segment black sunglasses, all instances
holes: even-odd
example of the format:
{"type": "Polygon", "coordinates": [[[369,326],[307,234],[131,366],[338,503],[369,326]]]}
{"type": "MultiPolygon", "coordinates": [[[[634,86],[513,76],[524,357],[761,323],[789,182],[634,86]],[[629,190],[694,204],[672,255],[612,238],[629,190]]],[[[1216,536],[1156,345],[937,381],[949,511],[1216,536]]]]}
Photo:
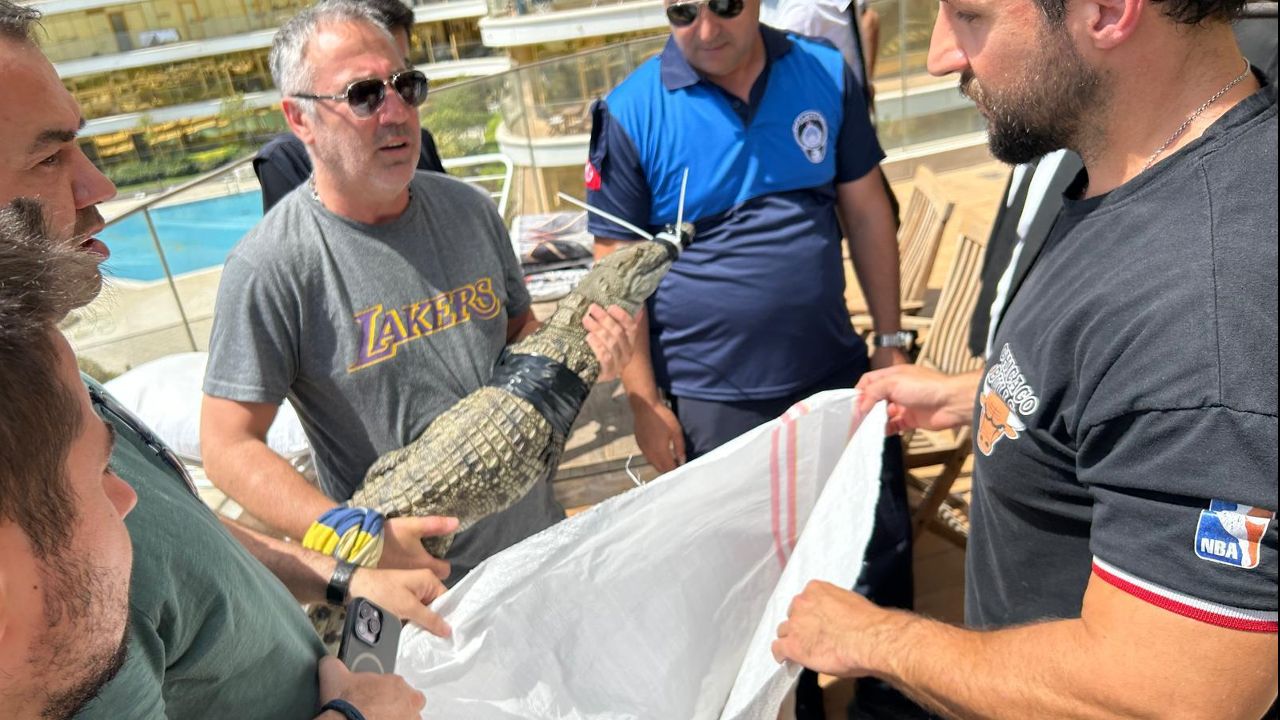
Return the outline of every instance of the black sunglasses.
{"type": "Polygon", "coordinates": [[[418,107],[425,101],[428,93],[428,79],[421,71],[407,70],[396,73],[385,79],[376,78],[360,80],[350,83],[342,94],[334,95],[321,95],[302,93],[291,94],[294,98],[314,100],[346,100],[356,117],[370,117],[382,106],[386,99],[386,87],[390,86],[409,106],[418,107]]]}
{"type": "Polygon", "coordinates": [[[675,27],[687,27],[696,21],[701,6],[705,5],[711,12],[723,19],[731,19],[740,15],[744,8],[744,0],[693,0],[688,2],[676,2],[666,7],[666,14],[670,24],[675,27]]]}
{"type": "Polygon", "coordinates": [[[190,492],[198,497],[198,490],[190,473],[173,451],[128,410],[122,406],[111,396],[103,393],[91,385],[86,385],[91,401],[100,417],[114,426],[122,426],[135,435],[153,452],[158,456],[162,463],[171,469],[183,480],[190,492]]]}

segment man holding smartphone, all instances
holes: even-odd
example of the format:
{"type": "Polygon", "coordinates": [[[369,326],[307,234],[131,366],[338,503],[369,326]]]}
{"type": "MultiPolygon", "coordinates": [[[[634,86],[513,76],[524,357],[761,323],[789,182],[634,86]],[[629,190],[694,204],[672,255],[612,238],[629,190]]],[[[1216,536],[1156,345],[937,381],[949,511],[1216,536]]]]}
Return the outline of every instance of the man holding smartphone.
{"type": "MultiPolygon", "coordinates": [[[[331,700],[342,699],[371,719],[416,717],[424,698],[397,677],[351,673],[328,657],[296,602],[323,598],[334,560],[245,530],[214,515],[190,489],[170,453],[95,384],[77,377],[73,351],[55,330],[64,313],[94,299],[102,282],[96,265],[109,251],[91,236],[104,225],[95,205],[114,196],[114,187],[88,160],[74,139],[84,121],[75,102],[33,40],[37,11],[0,0],[0,136],[0,207],[13,206],[0,230],[0,533],[0,700],[8,717],[88,717],[239,716],[311,719],[331,700]]],[[[351,590],[440,632],[447,631],[425,606],[441,589],[429,571],[395,573],[362,568],[352,579],[351,590]]],[[[451,531],[453,522],[436,518],[434,532],[451,531]]],[[[329,720],[344,716],[341,709],[322,711],[329,720]]]]}
{"type": "MultiPolygon", "coordinates": [[[[136,452],[129,428],[117,427],[99,392],[81,382],[73,352],[55,325],[73,308],[91,301],[99,288],[98,257],[47,237],[43,215],[35,201],[19,200],[0,211],[0,285],[0,395],[6,403],[0,422],[0,584],[0,633],[6,650],[0,654],[0,702],[12,718],[70,718],[86,707],[101,709],[102,701],[93,702],[127,664],[131,544],[124,520],[138,502],[138,493],[115,472],[118,459],[136,452]]],[[[320,717],[349,717],[342,709],[358,706],[366,718],[416,717],[425,700],[398,677],[351,673],[333,658],[324,658],[319,667],[319,696],[328,707],[320,717]]],[[[300,709],[310,716],[312,700],[300,709]]]]}

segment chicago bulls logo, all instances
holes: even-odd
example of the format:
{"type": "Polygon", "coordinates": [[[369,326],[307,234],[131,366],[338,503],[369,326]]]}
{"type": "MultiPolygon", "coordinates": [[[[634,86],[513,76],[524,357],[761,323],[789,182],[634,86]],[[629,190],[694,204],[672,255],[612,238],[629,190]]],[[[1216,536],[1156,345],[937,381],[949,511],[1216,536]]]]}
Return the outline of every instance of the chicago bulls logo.
{"type": "Polygon", "coordinates": [[[1034,391],[1021,371],[1009,345],[1005,344],[1001,350],[998,362],[989,369],[984,379],[983,388],[979,401],[981,412],[976,437],[977,448],[985,455],[990,456],[996,444],[1003,438],[1016,439],[1026,430],[1025,418],[1035,412],[1039,403],[1034,391]]]}
{"type": "Polygon", "coordinates": [[[976,441],[979,449],[984,455],[990,456],[995,444],[1003,438],[1016,439],[1026,426],[1000,397],[984,384],[984,388],[980,397],[981,415],[976,441]]]}

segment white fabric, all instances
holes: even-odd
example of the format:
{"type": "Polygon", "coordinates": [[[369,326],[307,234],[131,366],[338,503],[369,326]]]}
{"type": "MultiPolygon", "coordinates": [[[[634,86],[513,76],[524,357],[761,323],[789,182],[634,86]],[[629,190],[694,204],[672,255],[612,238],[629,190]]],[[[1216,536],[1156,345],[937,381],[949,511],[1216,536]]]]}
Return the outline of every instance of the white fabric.
{"type": "Polygon", "coordinates": [[[856,416],[854,390],[818,394],[774,420],[641,488],[613,498],[490,558],[433,605],[453,627],[453,637],[442,640],[411,627],[403,636],[396,671],[429,695],[426,717],[464,720],[638,720],[774,718],[800,670],[794,665],[779,666],[772,658],[769,647],[792,599],[810,579],[820,578],[848,588],[855,582],[874,521],[886,415],[881,403],[864,419],[856,416]]]}
{"type": "Polygon", "coordinates": [[[851,0],[761,0],[760,21],[773,27],[827,40],[840,51],[860,82],[864,82],[860,72],[862,64],[857,55],[857,47],[853,37],[853,30],[850,25],[853,16],[849,11],[851,0]]]}
{"type": "MultiPolygon", "coordinates": [[[[105,388],[123,405],[130,410],[184,460],[201,463],[199,424],[203,394],[201,388],[208,357],[204,351],[167,356],[141,365],[104,384],[105,388]]],[[[311,450],[299,419],[292,406],[286,401],[280,406],[280,410],[267,435],[267,445],[296,466],[309,460],[311,450]]]]}

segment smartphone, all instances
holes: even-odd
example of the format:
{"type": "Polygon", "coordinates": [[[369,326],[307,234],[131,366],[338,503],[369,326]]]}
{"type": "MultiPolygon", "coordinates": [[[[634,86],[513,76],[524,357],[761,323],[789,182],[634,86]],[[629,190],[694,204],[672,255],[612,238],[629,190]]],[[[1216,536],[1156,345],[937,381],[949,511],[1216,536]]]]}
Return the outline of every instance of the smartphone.
{"type": "Polygon", "coordinates": [[[368,672],[386,674],[394,672],[402,621],[395,616],[363,597],[357,597],[349,603],[339,649],[338,657],[352,672],[368,672]]]}

